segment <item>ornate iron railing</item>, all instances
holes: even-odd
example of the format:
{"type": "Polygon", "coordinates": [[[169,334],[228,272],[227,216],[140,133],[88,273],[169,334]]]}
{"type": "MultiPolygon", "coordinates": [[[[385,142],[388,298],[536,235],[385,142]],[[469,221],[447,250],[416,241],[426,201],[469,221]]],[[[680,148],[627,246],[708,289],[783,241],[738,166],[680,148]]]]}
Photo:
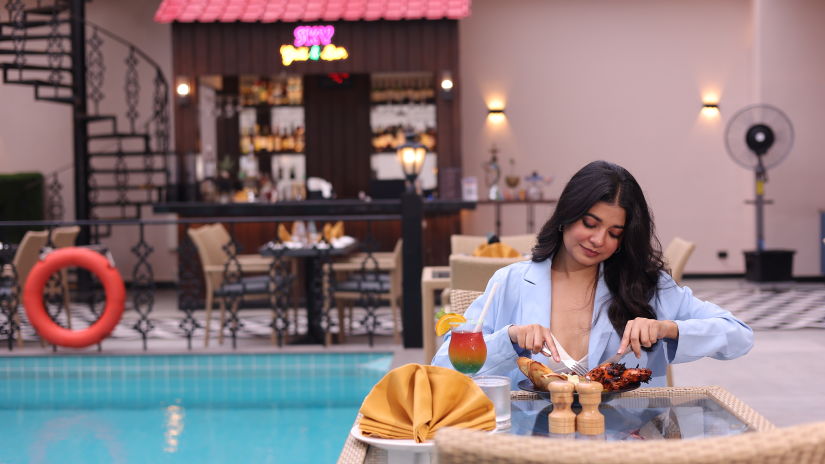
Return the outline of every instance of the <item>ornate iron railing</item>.
{"type": "MultiPolygon", "coordinates": [[[[49,230],[46,248],[53,247],[52,237],[58,227],[77,225],[83,227],[111,227],[119,237],[126,236],[123,229],[130,228],[138,233],[135,242],[126,248],[121,242],[112,253],[116,263],[126,261],[125,252],[134,264],[120,268],[128,287],[126,310],[117,330],[119,335],[131,333],[141,340],[143,350],[148,350],[161,321],[164,336],[169,336],[170,318],[156,314],[159,287],[168,287],[169,282],[157,282],[155,272],[160,263],[156,248],[148,238],[148,229],[161,227],[183,229],[218,222],[228,224],[229,240],[221,245],[225,258],[214,300],[226,308],[226,318],[219,327],[220,333],[227,332],[233,347],[237,347],[244,324],[243,312],[247,306],[271,310],[272,340],[283,347],[290,337],[299,337],[298,343],[329,344],[333,335],[340,335],[345,328],[340,312],[335,311],[337,285],[334,248],[322,237],[319,242],[297,249],[276,237],[258,252],[270,259],[268,267],[257,277],[248,278],[235,232],[235,225],[245,223],[265,223],[276,228],[281,224],[288,225],[294,221],[329,222],[329,216],[314,217],[208,218],[165,220],[128,220],[46,221],[30,222],[14,221],[0,222],[0,228],[25,226],[29,229],[49,230]],[[303,259],[307,270],[300,278],[296,274],[291,259],[303,259]],[[294,315],[299,309],[306,311],[307,327],[300,330],[294,315]],[[296,290],[296,281],[306,278],[305,287],[312,295],[296,290]],[[258,301],[248,301],[250,295],[263,295],[258,301]]],[[[374,215],[340,218],[344,221],[367,221],[366,234],[348,251],[358,251],[354,269],[350,260],[350,283],[354,282],[358,296],[354,304],[362,312],[359,321],[371,347],[379,330],[378,313],[386,303],[371,282],[386,282],[375,256],[377,242],[373,234],[372,223],[379,221],[399,221],[399,215],[374,215]]],[[[174,337],[185,341],[188,349],[193,349],[193,340],[206,336],[200,313],[204,306],[204,270],[200,261],[198,249],[185,232],[178,246],[178,281],[171,283],[177,294],[174,337]]],[[[45,288],[44,301],[51,320],[66,328],[80,329],[97,321],[103,304],[103,290],[94,278],[84,286],[73,269],[68,282],[61,281],[67,274],[55,273],[45,288]]],[[[0,244],[0,335],[10,351],[18,347],[24,331],[30,342],[32,337],[22,306],[22,292],[25,282],[20,282],[15,257],[17,253],[31,252],[9,244],[0,244]]]]}
{"type": "Polygon", "coordinates": [[[162,200],[165,190],[170,184],[170,148],[169,85],[160,65],[139,48],[106,28],[85,19],[84,0],[6,0],[6,18],[0,18],[0,59],[5,83],[34,86],[35,99],[73,105],[75,115],[75,184],[76,198],[75,207],[81,219],[100,217],[140,217],[142,205],[162,200]],[[83,76],[82,85],[77,84],[78,76],[83,76]],[[107,93],[124,98],[107,98],[107,93]],[[83,44],[74,49],[72,43],[83,44]],[[123,66],[112,66],[120,61],[123,66]]]}

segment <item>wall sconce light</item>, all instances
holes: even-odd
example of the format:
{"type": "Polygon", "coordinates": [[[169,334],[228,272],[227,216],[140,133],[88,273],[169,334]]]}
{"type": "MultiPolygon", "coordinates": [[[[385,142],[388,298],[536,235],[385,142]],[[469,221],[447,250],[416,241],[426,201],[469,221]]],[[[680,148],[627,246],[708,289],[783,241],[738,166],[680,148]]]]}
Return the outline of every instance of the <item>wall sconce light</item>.
{"type": "Polygon", "coordinates": [[[450,71],[444,71],[442,73],[439,85],[440,91],[442,98],[449,100],[452,96],[454,86],[454,82],[450,71]]]}
{"type": "Polygon", "coordinates": [[[179,98],[180,103],[184,105],[189,103],[192,92],[192,87],[190,82],[188,78],[184,77],[177,77],[175,84],[175,92],[179,98]]]}
{"type": "Polygon", "coordinates": [[[489,108],[487,117],[489,121],[493,124],[499,124],[503,122],[506,118],[503,108],[489,108]]]}
{"type": "Polygon", "coordinates": [[[406,142],[396,148],[397,157],[402,167],[403,172],[407,181],[407,192],[415,192],[415,182],[422,169],[427,150],[424,145],[415,141],[415,134],[411,132],[407,132],[406,137],[406,142]]]}
{"type": "Polygon", "coordinates": [[[711,103],[707,102],[702,105],[701,113],[704,117],[709,118],[713,118],[718,117],[720,113],[719,106],[717,103],[711,103]]]}

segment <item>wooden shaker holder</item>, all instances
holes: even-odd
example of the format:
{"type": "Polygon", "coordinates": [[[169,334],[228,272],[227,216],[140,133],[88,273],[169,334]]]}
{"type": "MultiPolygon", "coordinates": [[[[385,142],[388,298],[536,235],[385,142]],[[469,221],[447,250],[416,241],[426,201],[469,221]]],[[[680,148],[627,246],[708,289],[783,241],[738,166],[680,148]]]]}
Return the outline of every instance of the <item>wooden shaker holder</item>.
{"type": "Polygon", "coordinates": [[[585,435],[596,435],[603,434],[605,430],[604,416],[600,413],[599,408],[603,387],[601,383],[593,381],[585,381],[577,384],[576,387],[579,397],[579,402],[582,406],[582,410],[578,415],[576,421],[576,426],[578,433],[585,435]]]}
{"type": "Polygon", "coordinates": [[[576,430],[576,415],[571,408],[573,401],[573,392],[575,388],[573,384],[566,381],[555,381],[550,383],[549,388],[553,409],[548,416],[549,430],[550,434],[573,434],[576,430]]]}

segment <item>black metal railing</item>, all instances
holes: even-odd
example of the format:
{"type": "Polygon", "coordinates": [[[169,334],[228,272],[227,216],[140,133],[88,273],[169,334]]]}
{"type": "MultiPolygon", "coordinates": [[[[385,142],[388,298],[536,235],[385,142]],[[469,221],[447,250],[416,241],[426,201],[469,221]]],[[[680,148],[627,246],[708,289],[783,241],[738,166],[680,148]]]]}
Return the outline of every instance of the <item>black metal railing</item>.
{"type": "MultiPolygon", "coordinates": [[[[199,312],[205,308],[206,288],[212,291],[215,303],[225,309],[226,318],[218,326],[219,334],[227,332],[235,349],[245,321],[241,313],[246,307],[272,310],[271,327],[273,341],[282,347],[289,342],[329,344],[334,334],[341,336],[345,328],[341,311],[334,311],[338,289],[347,282],[347,292],[355,292],[354,305],[362,310],[359,321],[371,347],[378,332],[378,310],[387,303],[380,295],[388,289],[389,282],[380,269],[375,254],[378,242],[373,234],[373,223],[383,221],[399,221],[399,215],[359,215],[335,220],[367,222],[366,232],[354,244],[335,248],[321,233],[318,240],[299,248],[284,242],[276,235],[259,249],[244,255],[235,232],[236,226],[249,223],[264,223],[276,231],[279,225],[289,226],[296,221],[324,223],[330,221],[329,216],[301,217],[204,218],[164,220],[145,219],[23,222],[19,221],[0,222],[0,228],[15,227],[47,231],[46,247],[34,251],[38,254],[54,246],[53,236],[67,226],[110,228],[118,239],[116,243],[110,240],[108,249],[127,283],[126,311],[117,331],[131,332],[141,341],[143,350],[148,350],[161,319],[157,312],[159,288],[169,287],[170,281],[159,282],[156,277],[157,266],[169,266],[169,257],[158,256],[158,246],[149,239],[151,229],[172,227],[181,230],[219,223],[224,224],[229,238],[220,244],[222,253],[221,266],[211,286],[205,281],[215,274],[214,269],[205,269],[200,257],[210,251],[203,249],[203,243],[194,243],[188,233],[182,233],[176,252],[178,266],[177,280],[171,283],[176,293],[175,337],[185,340],[188,349],[194,349],[193,341],[200,336],[207,337],[199,312]],[[337,282],[335,264],[351,255],[345,252],[357,252],[355,261],[348,261],[350,273],[346,282],[337,282]],[[265,269],[254,269],[259,275],[249,276],[247,259],[250,255],[268,263],[265,269]],[[300,331],[294,316],[298,310],[306,310],[307,328],[300,331]],[[299,278],[294,264],[296,259],[302,260],[305,271],[299,278]],[[136,239],[127,245],[122,238],[136,233],[136,239]],[[303,278],[304,288],[298,288],[297,283],[303,278]],[[132,262],[126,270],[125,261],[132,262]]],[[[68,328],[72,321],[67,310],[80,311],[86,316],[75,318],[74,330],[96,321],[103,306],[103,291],[96,279],[83,279],[79,277],[84,271],[74,269],[69,274],[69,282],[60,281],[67,276],[58,271],[51,277],[44,292],[44,302],[49,316],[57,324],[68,328]]],[[[31,252],[22,244],[0,244],[0,335],[10,351],[19,345],[23,329],[27,329],[22,306],[22,292],[26,282],[21,282],[15,258],[20,253],[31,252]]],[[[168,336],[169,319],[165,319],[164,335],[168,336]]]]}

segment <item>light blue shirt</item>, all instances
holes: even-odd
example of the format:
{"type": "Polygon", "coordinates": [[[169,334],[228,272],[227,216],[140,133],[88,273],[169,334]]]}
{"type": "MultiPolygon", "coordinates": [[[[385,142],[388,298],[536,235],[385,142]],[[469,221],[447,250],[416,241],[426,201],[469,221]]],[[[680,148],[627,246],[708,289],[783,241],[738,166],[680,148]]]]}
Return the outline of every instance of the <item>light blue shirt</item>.
{"type": "MultiPolygon", "coordinates": [[[[695,298],[689,288],[678,286],[669,275],[663,272],[660,276],[657,293],[650,302],[659,320],[672,320],[678,325],[679,340],[663,339],[649,352],[644,351],[638,360],[632,352],[622,359],[629,367],[646,367],[652,370],[652,380],[644,386],[666,386],[666,366],[670,363],[686,362],[708,357],[723,360],[736,358],[749,352],[753,344],[753,330],[729,312],[712,303],[695,298]]],[[[478,374],[510,376],[513,385],[526,378],[517,367],[518,356],[527,356],[547,364],[547,358],[540,353],[533,355],[510,341],[508,330],[510,325],[538,324],[550,328],[551,304],[551,258],[541,262],[524,261],[512,264],[497,271],[490,280],[483,295],[474,301],[464,315],[469,320],[477,320],[494,282],[499,284],[483,324],[483,332],[487,347],[487,360],[478,374]]],[[[587,359],[589,369],[599,365],[618,351],[621,337],[611,325],[607,312],[611,296],[600,270],[595,297],[587,359]]],[[[433,365],[452,367],[448,356],[449,332],[432,361],[433,365]]]]}

